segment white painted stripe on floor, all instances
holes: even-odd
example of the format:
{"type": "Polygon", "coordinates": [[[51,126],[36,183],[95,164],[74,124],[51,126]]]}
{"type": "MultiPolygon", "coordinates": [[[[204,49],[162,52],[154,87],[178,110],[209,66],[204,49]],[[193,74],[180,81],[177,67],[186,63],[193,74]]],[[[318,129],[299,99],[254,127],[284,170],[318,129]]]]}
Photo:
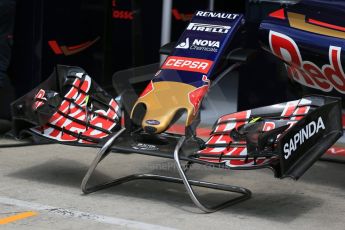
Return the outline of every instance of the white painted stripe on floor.
{"type": "Polygon", "coordinates": [[[50,206],[45,205],[37,203],[29,202],[0,196],[0,204],[3,204],[15,206],[32,210],[41,211],[46,211],[53,214],[59,215],[65,217],[77,218],[79,219],[93,221],[101,223],[115,225],[124,227],[128,228],[144,230],[175,230],[171,228],[158,225],[144,223],[142,222],[113,217],[104,216],[90,213],[72,210],[50,206]]]}

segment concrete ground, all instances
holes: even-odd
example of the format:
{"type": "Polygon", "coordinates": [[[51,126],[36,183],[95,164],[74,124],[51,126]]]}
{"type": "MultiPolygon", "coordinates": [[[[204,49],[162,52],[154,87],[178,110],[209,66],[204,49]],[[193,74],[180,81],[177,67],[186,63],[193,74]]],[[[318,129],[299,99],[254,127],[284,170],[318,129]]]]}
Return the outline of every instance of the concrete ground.
{"type": "MultiPolygon", "coordinates": [[[[282,180],[275,179],[269,170],[243,171],[226,171],[214,169],[194,168],[190,174],[192,178],[214,181],[247,187],[254,193],[252,199],[212,214],[202,214],[193,206],[182,185],[147,181],[137,181],[85,196],[81,194],[80,184],[89,164],[95,156],[97,149],[55,145],[0,149],[0,220],[27,211],[34,211],[38,215],[2,224],[0,229],[58,229],[191,229],[310,229],[345,229],[345,164],[318,162],[297,182],[286,179],[282,180]]],[[[172,162],[173,161],[137,155],[123,155],[113,153],[99,167],[94,179],[96,181],[122,176],[136,172],[160,173],[166,175],[176,175],[172,162]]],[[[225,193],[198,189],[203,199],[214,202],[227,198],[225,193]]]]}

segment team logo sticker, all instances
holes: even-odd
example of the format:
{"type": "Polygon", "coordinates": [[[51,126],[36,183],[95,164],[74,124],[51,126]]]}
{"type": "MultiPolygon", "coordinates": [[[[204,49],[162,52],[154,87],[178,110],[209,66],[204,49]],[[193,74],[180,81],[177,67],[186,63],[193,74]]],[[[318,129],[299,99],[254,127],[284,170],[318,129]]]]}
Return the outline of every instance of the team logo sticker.
{"type": "Polygon", "coordinates": [[[289,76],[297,82],[308,87],[320,90],[328,93],[334,89],[343,94],[345,94],[345,75],[341,61],[341,54],[342,48],[335,46],[329,46],[329,64],[326,64],[320,67],[314,63],[303,59],[298,46],[293,39],[283,34],[274,31],[270,31],[269,36],[269,42],[272,53],[287,63],[286,65],[289,76]]]}
{"type": "Polygon", "coordinates": [[[132,144],[132,148],[136,150],[141,150],[156,151],[160,149],[157,146],[149,144],[143,143],[134,143],[136,144],[132,144]]]}
{"type": "Polygon", "coordinates": [[[216,25],[212,24],[196,23],[190,23],[187,28],[187,30],[197,31],[206,32],[215,33],[226,34],[230,31],[231,27],[231,26],[216,25]]]}
{"type": "Polygon", "coordinates": [[[201,51],[210,52],[218,52],[218,51],[220,47],[220,41],[211,40],[197,39],[190,39],[188,36],[185,40],[176,46],[177,49],[185,49],[201,51]]]}
{"type": "Polygon", "coordinates": [[[233,20],[239,17],[239,14],[225,13],[212,12],[204,11],[198,11],[196,14],[196,16],[202,17],[215,18],[228,19],[233,20]]]}
{"type": "Polygon", "coordinates": [[[159,121],[155,120],[146,120],[146,123],[149,125],[158,125],[161,123],[159,121]]]}
{"type": "Polygon", "coordinates": [[[208,73],[213,63],[213,61],[208,60],[204,59],[192,58],[183,57],[175,56],[169,56],[161,68],[164,69],[178,70],[185,71],[196,72],[205,74],[209,74],[208,73]]]}

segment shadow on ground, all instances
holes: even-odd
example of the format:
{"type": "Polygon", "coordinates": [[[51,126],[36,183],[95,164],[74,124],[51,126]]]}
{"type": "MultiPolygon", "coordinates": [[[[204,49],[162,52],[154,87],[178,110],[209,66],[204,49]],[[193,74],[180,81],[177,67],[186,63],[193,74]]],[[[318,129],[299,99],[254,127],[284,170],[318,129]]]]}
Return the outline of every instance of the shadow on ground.
{"type": "Polygon", "coordinates": [[[338,163],[323,161],[319,161],[312,166],[301,179],[300,182],[304,182],[308,183],[321,185],[323,186],[327,186],[340,189],[345,190],[345,164],[343,163],[338,163]]]}
{"type": "MultiPolygon", "coordinates": [[[[260,218],[264,218],[280,222],[289,222],[308,212],[312,209],[321,205],[324,201],[317,198],[305,195],[294,194],[290,194],[287,188],[286,193],[281,191],[277,192],[270,190],[264,193],[254,193],[253,198],[249,200],[236,205],[221,211],[223,213],[231,215],[248,216],[260,218]]],[[[90,199],[94,196],[107,198],[112,195],[118,195],[148,200],[155,202],[163,202],[170,206],[179,209],[194,210],[191,212],[198,212],[187,195],[182,185],[162,182],[144,180],[142,181],[135,181],[116,187],[94,193],[89,195],[90,199]]],[[[13,177],[23,179],[64,186],[79,188],[82,179],[87,170],[87,166],[75,161],[64,159],[56,159],[30,168],[22,169],[7,175],[9,177],[13,177]]],[[[215,192],[205,189],[195,189],[200,194],[200,198],[209,204],[217,203],[236,196],[234,193],[230,195],[223,192],[215,192]]],[[[108,175],[104,174],[99,171],[96,171],[92,180],[97,183],[111,179],[108,175]]],[[[307,181],[313,180],[309,174],[307,181]]]]}

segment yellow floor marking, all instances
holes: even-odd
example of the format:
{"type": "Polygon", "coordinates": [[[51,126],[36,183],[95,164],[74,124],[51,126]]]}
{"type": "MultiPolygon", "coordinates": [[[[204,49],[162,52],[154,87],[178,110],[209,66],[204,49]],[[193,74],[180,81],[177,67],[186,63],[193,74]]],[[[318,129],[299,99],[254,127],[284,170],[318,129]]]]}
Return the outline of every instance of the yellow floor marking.
{"type": "Polygon", "coordinates": [[[30,212],[26,212],[20,213],[15,215],[0,219],[0,225],[8,224],[8,223],[23,219],[31,217],[38,215],[38,213],[36,212],[28,211],[30,212]]]}

